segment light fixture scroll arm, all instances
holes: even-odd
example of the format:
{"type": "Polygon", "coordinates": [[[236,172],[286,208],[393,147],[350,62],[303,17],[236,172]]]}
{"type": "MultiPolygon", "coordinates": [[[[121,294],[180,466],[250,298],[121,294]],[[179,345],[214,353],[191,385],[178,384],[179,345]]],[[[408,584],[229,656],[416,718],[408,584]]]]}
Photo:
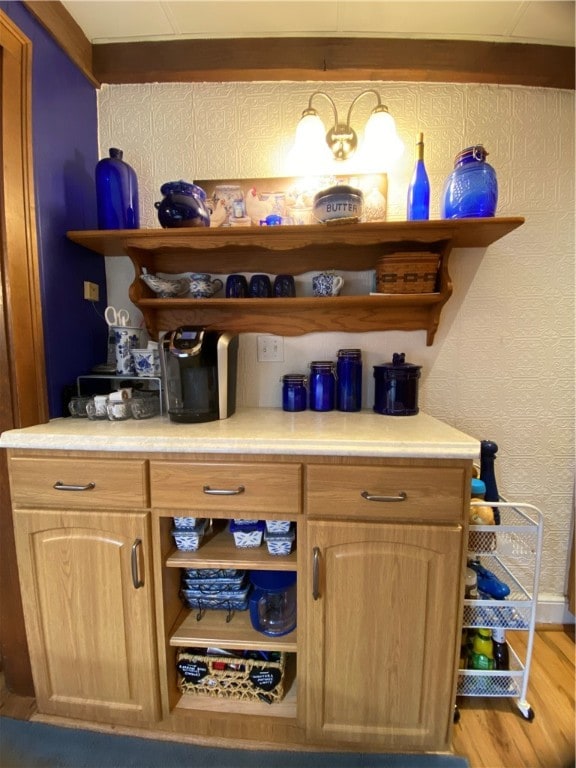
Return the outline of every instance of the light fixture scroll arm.
{"type": "Polygon", "coordinates": [[[378,110],[383,106],[381,100],[379,93],[374,89],[366,89],[356,96],[353,100],[349,108],[347,115],[346,125],[349,129],[351,118],[352,112],[355,105],[362,97],[368,94],[374,94],[377,99],[377,104],[374,110],[378,110]]]}
{"type": "Polygon", "coordinates": [[[312,93],[309,98],[308,108],[303,112],[303,116],[309,114],[317,114],[316,110],[312,106],[312,102],[315,96],[321,96],[325,98],[330,104],[332,109],[334,120],[334,126],[338,125],[338,114],[336,106],[334,100],[326,93],[319,90],[312,93]]]}

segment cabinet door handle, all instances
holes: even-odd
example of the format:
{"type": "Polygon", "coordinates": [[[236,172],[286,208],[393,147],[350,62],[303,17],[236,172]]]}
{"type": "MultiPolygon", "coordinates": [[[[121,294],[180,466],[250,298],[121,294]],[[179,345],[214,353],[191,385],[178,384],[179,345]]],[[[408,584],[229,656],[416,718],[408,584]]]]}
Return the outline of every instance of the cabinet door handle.
{"type": "Polygon", "coordinates": [[[363,498],[369,501],[382,502],[401,502],[407,500],[407,492],[401,491],[395,496],[384,496],[371,493],[367,491],[363,491],[361,494],[362,498],[363,498]]]}
{"type": "Polygon", "coordinates": [[[244,493],[245,487],[241,485],[234,489],[222,489],[212,488],[206,484],[203,488],[203,492],[208,495],[238,495],[244,493]]]}
{"type": "Polygon", "coordinates": [[[144,582],[140,578],[139,574],[138,561],[138,548],[142,545],[141,539],[136,539],[133,544],[131,550],[131,563],[132,579],[135,590],[144,586],[144,582]]]}
{"type": "Polygon", "coordinates": [[[54,489],[60,491],[84,491],[91,490],[95,488],[95,482],[90,482],[85,485],[73,485],[62,483],[61,481],[57,481],[53,486],[54,489]]]}
{"type": "Polygon", "coordinates": [[[317,547],[313,547],[313,572],[312,595],[314,600],[318,600],[320,596],[319,585],[319,578],[320,556],[320,549],[317,547]]]}

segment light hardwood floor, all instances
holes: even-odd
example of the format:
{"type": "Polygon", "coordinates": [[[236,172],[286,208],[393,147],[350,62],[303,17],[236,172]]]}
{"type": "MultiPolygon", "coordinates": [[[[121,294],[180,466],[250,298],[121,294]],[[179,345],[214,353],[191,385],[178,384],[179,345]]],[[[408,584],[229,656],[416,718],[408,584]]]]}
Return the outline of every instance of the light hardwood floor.
{"type": "MultiPolygon", "coordinates": [[[[536,633],[527,697],[536,717],[530,723],[521,716],[516,699],[498,698],[460,698],[458,702],[460,719],[454,730],[454,753],[467,757],[471,768],[572,768],[575,764],[575,654],[574,627],[539,629],[536,633]]],[[[30,720],[35,714],[34,700],[9,693],[3,687],[0,696],[0,715],[30,720]]]]}

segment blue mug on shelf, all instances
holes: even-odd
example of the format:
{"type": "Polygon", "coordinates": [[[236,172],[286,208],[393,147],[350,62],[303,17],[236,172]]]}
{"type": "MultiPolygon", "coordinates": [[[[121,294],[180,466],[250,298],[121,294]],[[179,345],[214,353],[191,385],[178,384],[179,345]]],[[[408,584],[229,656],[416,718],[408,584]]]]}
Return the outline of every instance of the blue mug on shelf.
{"type": "Polygon", "coordinates": [[[225,287],[226,298],[246,298],[248,295],[248,282],[245,276],[241,274],[230,274],[226,281],[226,289],[225,287]]]}
{"type": "Polygon", "coordinates": [[[272,284],[268,275],[264,274],[256,274],[251,277],[249,285],[249,296],[253,298],[268,298],[272,296],[272,284]]]}
{"type": "Polygon", "coordinates": [[[277,275],[274,281],[273,288],[274,297],[295,297],[296,291],[294,277],[288,274],[284,274],[280,275],[277,275]]]}

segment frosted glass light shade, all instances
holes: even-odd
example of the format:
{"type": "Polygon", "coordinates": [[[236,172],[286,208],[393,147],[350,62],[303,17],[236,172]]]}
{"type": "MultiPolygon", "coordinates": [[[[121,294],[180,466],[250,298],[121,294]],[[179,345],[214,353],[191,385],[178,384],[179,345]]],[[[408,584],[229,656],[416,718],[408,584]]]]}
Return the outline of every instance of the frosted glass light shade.
{"type": "Polygon", "coordinates": [[[316,114],[311,113],[303,116],[297,125],[294,145],[288,154],[288,169],[295,174],[305,174],[324,173],[331,163],[332,159],[332,154],[326,142],[326,136],[325,127],[320,117],[316,114]]]}
{"type": "Polygon", "coordinates": [[[400,158],[404,150],[404,146],[397,133],[394,119],[386,110],[375,110],[371,115],[365,126],[364,137],[361,148],[363,165],[368,166],[366,172],[388,171],[393,164],[400,158]]]}

